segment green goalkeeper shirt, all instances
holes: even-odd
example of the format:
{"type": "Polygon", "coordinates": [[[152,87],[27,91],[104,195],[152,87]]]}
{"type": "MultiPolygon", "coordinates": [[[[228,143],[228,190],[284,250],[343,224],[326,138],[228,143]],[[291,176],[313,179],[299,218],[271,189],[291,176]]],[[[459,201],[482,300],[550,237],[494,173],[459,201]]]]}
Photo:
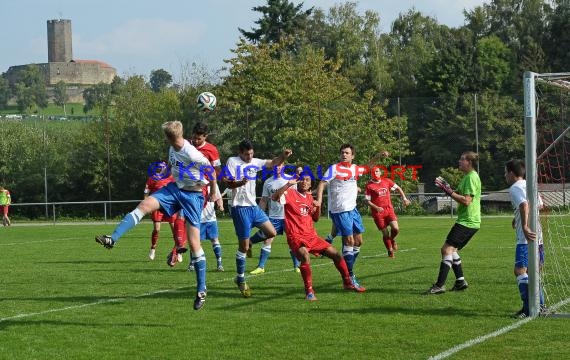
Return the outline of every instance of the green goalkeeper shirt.
{"type": "Polygon", "coordinates": [[[460,203],[458,206],[458,218],[456,223],[460,224],[469,228],[479,229],[481,221],[481,211],[480,207],[481,189],[481,181],[476,171],[472,170],[463,177],[456,191],[458,193],[462,195],[467,195],[472,197],[472,202],[467,206],[460,203]]]}
{"type": "Polygon", "coordinates": [[[0,205],[9,205],[11,201],[10,200],[10,194],[8,190],[2,190],[4,191],[0,191],[0,205]]]}

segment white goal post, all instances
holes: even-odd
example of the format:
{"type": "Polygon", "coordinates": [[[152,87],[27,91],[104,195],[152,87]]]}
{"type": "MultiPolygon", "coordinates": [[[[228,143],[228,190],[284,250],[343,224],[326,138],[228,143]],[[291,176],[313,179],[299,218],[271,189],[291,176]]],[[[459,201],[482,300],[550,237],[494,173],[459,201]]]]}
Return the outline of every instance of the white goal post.
{"type": "MultiPolygon", "coordinates": [[[[570,235],[570,215],[568,211],[570,203],[566,201],[567,195],[566,187],[570,166],[568,145],[570,136],[570,121],[566,116],[567,103],[570,93],[570,73],[545,73],[541,74],[528,71],[523,75],[524,103],[525,154],[527,197],[529,201],[529,225],[534,232],[540,229],[539,196],[543,195],[543,191],[559,192],[562,201],[556,200],[544,205],[554,209],[559,213],[546,215],[546,221],[554,220],[562,223],[551,226],[547,224],[542,227],[545,234],[544,245],[545,253],[549,246],[556,247],[558,242],[564,242],[559,251],[552,248],[554,256],[552,268],[559,278],[563,278],[570,273],[570,266],[566,266],[566,260],[561,261],[557,257],[565,258],[565,251],[569,249],[568,235],[570,235]],[[555,114],[544,115],[552,122],[541,122],[537,129],[537,118],[541,110],[539,104],[540,94],[537,94],[537,84],[543,84],[559,89],[560,95],[556,100],[560,103],[549,103],[548,109],[561,109],[555,114]],[[549,175],[549,171],[540,171],[552,164],[556,164],[556,176],[549,175]],[[547,235],[555,241],[556,246],[547,243],[547,235]],[[544,135],[545,128],[549,131],[548,136],[544,135]],[[558,166],[561,161],[562,166],[558,166]],[[548,181],[548,186],[544,185],[548,181]]],[[[544,283],[544,275],[540,265],[539,248],[537,242],[529,242],[529,308],[530,316],[538,316],[541,312],[541,306],[540,302],[541,292],[548,294],[550,290],[548,286],[565,288],[547,304],[555,311],[570,303],[570,292],[566,292],[570,287],[565,283],[560,283],[556,280],[544,283]]],[[[546,257],[544,268],[552,257],[546,257]]]]}

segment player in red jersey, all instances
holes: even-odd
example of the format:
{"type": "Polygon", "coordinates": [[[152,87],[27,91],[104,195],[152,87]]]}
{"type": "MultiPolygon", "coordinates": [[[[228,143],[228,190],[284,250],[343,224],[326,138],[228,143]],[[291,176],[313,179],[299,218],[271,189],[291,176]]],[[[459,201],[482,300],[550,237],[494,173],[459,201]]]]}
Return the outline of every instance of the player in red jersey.
{"type": "MultiPolygon", "coordinates": [[[[151,194],[170,183],[175,181],[171,174],[169,172],[166,162],[162,160],[155,163],[155,174],[149,177],[145,185],[144,196],[145,199],[151,194]]],[[[176,214],[171,217],[168,216],[159,210],[151,212],[151,216],[153,223],[153,231],[151,237],[151,246],[149,254],[149,260],[155,260],[155,252],[160,233],[161,222],[168,222],[173,232],[175,247],[180,240],[177,239],[177,235],[174,229],[174,223],[177,218],[176,214]]],[[[178,260],[178,257],[174,258],[178,260]]]]}
{"type": "Polygon", "coordinates": [[[294,179],[290,180],[272,195],[272,200],[284,203],[285,223],[285,230],[288,244],[291,250],[301,262],[300,269],[305,288],[306,299],[310,301],[317,301],[312,285],[312,274],[309,254],[322,255],[332,259],[342,278],[344,289],[360,292],[365,292],[364,288],[354,286],[351,280],[346,263],[343,257],[331,244],[319,237],[315,230],[313,222],[318,220],[320,213],[320,208],[315,206],[311,191],[311,177],[307,175],[301,177],[298,182],[294,179]]]}
{"type": "Polygon", "coordinates": [[[390,179],[383,177],[380,168],[376,167],[371,181],[368,182],[365,189],[365,197],[372,212],[372,216],[377,227],[383,233],[383,240],[390,258],[394,258],[394,253],[398,247],[395,239],[399,232],[399,228],[396,215],[391,200],[391,192],[395,191],[399,192],[404,206],[408,206],[410,203],[402,189],[390,179]]]}
{"type": "MultiPolygon", "coordinates": [[[[204,123],[198,123],[193,127],[192,134],[192,144],[209,160],[211,164],[214,168],[217,175],[221,170],[221,162],[218,150],[216,146],[212,144],[207,141],[208,131],[208,126],[204,123]]],[[[204,175],[208,178],[208,173],[204,175]]]]}

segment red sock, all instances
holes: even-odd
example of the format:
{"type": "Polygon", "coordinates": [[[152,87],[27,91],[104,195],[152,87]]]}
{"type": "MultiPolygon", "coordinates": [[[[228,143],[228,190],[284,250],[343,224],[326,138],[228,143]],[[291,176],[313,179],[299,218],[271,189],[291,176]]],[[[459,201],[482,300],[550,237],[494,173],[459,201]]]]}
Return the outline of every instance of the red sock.
{"type": "Polygon", "coordinates": [[[309,263],[303,263],[300,265],[300,269],[304,284],[306,293],[313,291],[312,286],[312,273],[311,268],[309,263]]]}
{"type": "Polygon", "coordinates": [[[155,249],[157,244],[157,242],[159,238],[159,232],[157,230],[153,230],[152,232],[151,241],[151,248],[155,249]]]}
{"type": "Polygon", "coordinates": [[[349,272],[345,261],[343,257],[340,257],[340,260],[334,263],[337,269],[341,275],[344,285],[351,284],[351,282],[349,272]]]}
{"type": "Polygon", "coordinates": [[[392,240],[389,238],[383,238],[383,241],[385,246],[387,250],[391,250],[393,246],[392,244],[392,240]]]}
{"type": "Polygon", "coordinates": [[[185,223],[184,219],[178,218],[177,218],[174,223],[174,240],[176,244],[177,247],[184,247],[186,243],[186,236],[185,223]]]}

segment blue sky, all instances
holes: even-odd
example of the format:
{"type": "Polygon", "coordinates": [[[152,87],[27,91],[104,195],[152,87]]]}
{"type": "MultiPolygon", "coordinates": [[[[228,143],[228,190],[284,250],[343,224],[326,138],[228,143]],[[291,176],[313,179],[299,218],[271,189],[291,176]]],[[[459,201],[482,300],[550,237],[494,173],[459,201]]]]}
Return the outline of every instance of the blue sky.
{"type": "MultiPolygon", "coordinates": [[[[5,0],[0,2],[0,16],[2,27],[0,34],[0,73],[7,71],[10,66],[47,62],[47,38],[46,21],[50,19],[68,19],[72,20],[73,46],[73,59],[102,60],[115,67],[120,76],[139,74],[148,77],[152,69],[166,69],[177,80],[182,70],[194,62],[214,70],[224,66],[223,60],[232,57],[230,49],[234,48],[239,36],[238,27],[249,31],[261,14],[250,9],[255,6],[266,4],[266,0],[209,0],[205,1],[185,0],[117,0],[113,1],[53,0],[5,0]]],[[[381,19],[381,32],[389,32],[391,24],[399,13],[406,12],[413,7],[425,14],[436,18],[439,23],[454,27],[464,25],[463,9],[469,10],[491,0],[362,0],[357,2],[360,14],[367,10],[377,11],[381,19]]],[[[327,11],[330,7],[343,2],[336,0],[304,0],[304,9],[314,6],[327,11]]],[[[293,1],[296,5],[302,1],[293,1]]]]}

